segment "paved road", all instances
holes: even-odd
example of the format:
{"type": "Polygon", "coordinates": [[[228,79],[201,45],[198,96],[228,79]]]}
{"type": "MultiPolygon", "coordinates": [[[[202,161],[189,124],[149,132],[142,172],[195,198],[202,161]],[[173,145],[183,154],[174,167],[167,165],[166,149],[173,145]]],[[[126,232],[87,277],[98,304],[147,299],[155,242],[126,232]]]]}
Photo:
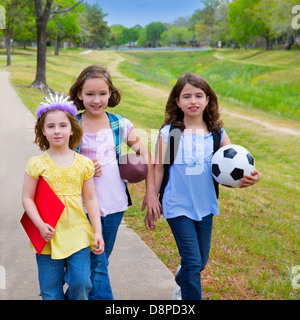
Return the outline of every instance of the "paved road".
{"type": "MultiPolygon", "coordinates": [[[[1,148],[0,167],[0,300],[15,299],[35,300],[40,299],[35,258],[33,253],[29,246],[28,239],[19,222],[23,211],[21,200],[22,187],[25,165],[28,158],[41,153],[33,143],[34,137],[33,130],[35,119],[29,110],[25,107],[8,81],[9,73],[0,70],[0,144],[1,148]]],[[[110,260],[109,270],[114,297],[118,300],[167,300],[171,299],[174,282],[173,275],[140,238],[136,233],[122,224],[119,231],[115,248],[110,260]]]]}

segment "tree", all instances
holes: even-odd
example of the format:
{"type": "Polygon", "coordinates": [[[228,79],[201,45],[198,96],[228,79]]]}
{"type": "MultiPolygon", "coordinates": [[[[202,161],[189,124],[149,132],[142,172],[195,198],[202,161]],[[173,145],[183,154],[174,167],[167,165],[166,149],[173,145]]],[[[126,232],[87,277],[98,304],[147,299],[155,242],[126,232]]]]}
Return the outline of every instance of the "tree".
{"type": "Polygon", "coordinates": [[[14,28],[14,40],[18,41],[19,42],[23,42],[23,46],[25,50],[26,48],[26,42],[31,40],[35,40],[37,35],[35,17],[35,13],[33,3],[30,1],[32,5],[28,6],[24,6],[22,10],[23,10],[24,14],[23,19],[19,20],[18,21],[14,28]]]}
{"type": "Polygon", "coordinates": [[[241,44],[245,44],[249,43],[251,38],[257,34],[257,29],[258,25],[252,14],[250,9],[253,5],[257,3],[257,0],[252,0],[248,1],[244,0],[237,0],[228,5],[228,20],[230,28],[231,35],[235,40],[237,42],[241,44]]]}
{"type": "Polygon", "coordinates": [[[271,25],[273,19],[273,15],[272,15],[274,8],[275,10],[274,4],[274,0],[259,0],[257,4],[253,6],[253,17],[257,20],[258,26],[257,33],[263,37],[265,39],[266,43],[266,50],[271,50],[272,48],[272,44],[271,40],[275,37],[275,32],[272,30],[271,25]]]}
{"type": "Polygon", "coordinates": [[[122,35],[122,30],[126,28],[125,27],[119,24],[115,24],[117,25],[113,25],[109,28],[111,29],[110,35],[111,34],[110,44],[113,45],[117,46],[117,47],[122,44],[121,33],[122,35]]]}
{"type": "MultiPolygon", "coordinates": [[[[55,16],[50,20],[47,26],[47,33],[49,38],[54,40],[55,45],[55,55],[59,55],[59,50],[60,42],[64,39],[74,37],[82,32],[78,23],[79,13],[83,12],[84,8],[82,5],[78,5],[75,9],[70,12],[63,13],[55,16]]],[[[76,1],[71,0],[69,5],[74,5],[76,1]]]]}
{"type": "Polygon", "coordinates": [[[149,41],[154,48],[160,39],[161,34],[166,30],[167,30],[167,28],[163,23],[159,22],[152,22],[146,26],[146,35],[147,41],[149,41]]]}
{"type": "Polygon", "coordinates": [[[193,35],[192,31],[189,31],[187,27],[172,27],[172,28],[168,30],[163,32],[161,35],[161,42],[166,45],[175,44],[180,46],[186,43],[193,41],[193,35]]]}
{"type": "Polygon", "coordinates": [[[218,7],[222,2],[227,1],[223,0],[205,0],[203,4],[205,8],[196,10],[192,17],[191,16],[192,29],[195,33],[199,41],[209,41],[213,47],[215,41],[214,37],[214,33],[215,29],[214,28],[216,21],[215,16],[215,12],[218,7]]]}
{"type": "Polygon", "coordinates": [[[220,41],[224,44],[232,41],[232,39],[230,35],[230,32],[228,22],[228,7],[227,3],[223,2],[215,9],[214,15],[215,23],[213,28],[213,32],[214,36],[213,40],[215,44],[219,41],[220,41]]]}
{"type": "Polygon", "coordinates": [[[26,20],[26,10],[23,9],[26,8],[30,5],[30,1],[28,0],[22,1],[24,0],[1,0],[0,3],[5,9],[6,16],[5,23],[5,29],[3,30],[5,38],[6,51],[7,57],[7,66],[11,66],[11,40],[13,40],[16,25],[22,21],[26,20]]]}
{"type": "Polygon", "coordinates": [[[120,43],[120,44],[124,44],[129,43],[130,48],[132,43],[132,42],[136,42],[138,39],[139,35],[139,31],[141,28],[141,26],[137,25],[137,26],[130,28],[126,28],[124,27],[119,35],[120,43]]]}
{"type": "MultiPolygon", "coordinates": [[[[291,9],[300,1],[294,0],[261,0],[259,4],[256,8],[258,10],[266,10],[267,14],[264,14],[262,17],[269,28],[271,33],[275,37],[281,37],[285,40],[284,49],[289,50],[294,42],[297,35],[299,35],[300,33],[299,31],[293,29],[291,23],[291,9]]],[[[260,13],[261,15],[264,13],[260,13]]]]}
{"type": "Polygon", "coordinates": [[[42,90],[51,91],[51,90],[46,83],[46,30],[49,19],[51,15],[55,14],[64,13],[72,10],[78,5],[84,1],[82,0],[78,1],[71,7],[60,10],[61,6],[62,5],[58,5],[54,10],[51,10],[52,5],[54,0],[47,0],[43,8],[43,5],[45,1],[41,0],[35,0],[36,21],[37,33],[37,63],[36,76],[34,82],[29,86],[33,88],[38,88],[42,90]]]}
{"type": "Polygon", "coordinates": [[[139,36],[137,41],[137,45],[142,47],[146,47],[147,43],[146,32],[146,28],[142,28],[139,32],[139,36]]]}
{"type": "Polygon", "coordinates": [[[81,27],[86,33],[88,38],[93,44],[93,48],[96,49],[98,44],[103,45],[109,38],[110,29],[107,25],[107,22],[103,19],[108,15],[103,13],[101,8],[98,4],[90,5],[85,3],[86,8],[84,12],[79,21],[81,27]]]}
{"type": "Polygon", "coordinates": [[[266,50],[272,49],[272,43],[271,41],[275,34],[270,25],[269,21],[273,19],[272,12],[273,1],[267,0],[237,0],[229,4],[228,9],[228,19],[231,31],[232,37],[243,44],[249,43],[250,39],[256,36],[262,36],[266,41],[266,50]]]}

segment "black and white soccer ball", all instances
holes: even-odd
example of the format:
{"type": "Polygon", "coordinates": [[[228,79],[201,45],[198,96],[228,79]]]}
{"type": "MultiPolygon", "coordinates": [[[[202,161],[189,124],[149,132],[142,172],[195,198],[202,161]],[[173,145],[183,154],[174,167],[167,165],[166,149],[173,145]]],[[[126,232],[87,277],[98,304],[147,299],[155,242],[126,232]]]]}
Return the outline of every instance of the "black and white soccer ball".
{"type": "Polygon", "coordinates": [[[212,161],[212,173],[215,180],[220,184],[224,186],[235,188],[239,186],[240,179],[243,178],[244,174],[251,175],[251,171],[253,171],[255,167],[255,163],[254,159],[249,151],[245,148],[241,146],[231,144],[220,148],[213,156],[212,161]]]}

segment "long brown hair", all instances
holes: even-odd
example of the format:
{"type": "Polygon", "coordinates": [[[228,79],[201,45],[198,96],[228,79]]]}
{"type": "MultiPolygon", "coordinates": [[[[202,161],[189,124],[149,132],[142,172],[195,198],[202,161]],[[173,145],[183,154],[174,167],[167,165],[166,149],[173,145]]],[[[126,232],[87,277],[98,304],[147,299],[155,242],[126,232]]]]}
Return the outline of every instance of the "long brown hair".
{"type": "Polygon", "coordinates": [[[121,93],[113,84],[109,73],[106,68],[99,65],[91,65],[83,70],[75,81],[70,89],[69,94],[70,98],[75,104],[78,110],[84,110],[85,108],[83,104],[83,101],[79,99],[77,95],[81,92],[84,84],[87,79],[100,78],[105,80],[109,88],[111,95],[108,101],[108,106],[113,107],[117,106],[121,100],[121,93]]]}
{"type": "Polygon", "coordinates": [[[189,84],[193,86],[201,89],[209,98],[209,102],[205,109],[203,113],[203,119],[205,122],[209,131],[215,130],[221,133],[221,129],[224,123],[220,119],[220,114],[219,110],[218,99],[214,91],[209,85],[205,79],[198,75],[190,72],[186,72],[180,77],[170,93],[166,106],[165,113],[165,120],[164,124],[166,125],[171,123],[175,126],[181,127],[183,131],[185,127],[183,122],[184,114],[182,110],[178,107],[177,103],[177,99],[179,99],[181,92],[186,84],[189,84]]]}

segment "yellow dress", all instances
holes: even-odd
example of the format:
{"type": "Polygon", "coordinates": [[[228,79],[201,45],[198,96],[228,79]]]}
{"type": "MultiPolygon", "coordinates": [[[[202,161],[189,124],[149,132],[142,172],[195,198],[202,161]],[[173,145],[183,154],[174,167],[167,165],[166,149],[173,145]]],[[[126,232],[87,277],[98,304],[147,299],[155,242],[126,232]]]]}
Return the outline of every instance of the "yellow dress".
{"type": "Polygon", "coordinates": [[[33,178],[38,180],[41,175],[65,206],[61,216],[55,228],[55,233],[53,239],[46,244],[41,254],[51,254],[51,259],[62,259],[66,258],[82,249],[90,246],[90,250],[93,250],[94,231],[86,216],[83,206],[81,197],[83,181],[93,177],[94,173],[94,166],[91,160],[82,155],[75,153],[73,164],[66,168],[60,166],[55,163],[46,151],[42,155],[33,157],[29,159],[26,165],[26,172],[33,178]]]}

